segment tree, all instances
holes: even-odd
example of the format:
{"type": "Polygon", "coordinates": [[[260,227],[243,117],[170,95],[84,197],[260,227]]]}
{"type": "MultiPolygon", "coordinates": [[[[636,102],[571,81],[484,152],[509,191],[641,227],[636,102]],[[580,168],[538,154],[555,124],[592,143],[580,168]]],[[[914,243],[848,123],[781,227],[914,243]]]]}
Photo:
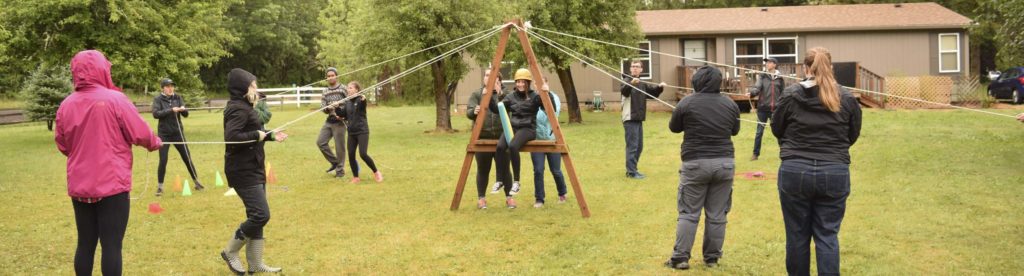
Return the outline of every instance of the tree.
{"type": "MultiPolygon", "coordinates": [[[[325,59],[328,63],[335,62],[341,70],[346,71],[447,42],[498,24],[501,5],[485,0],[400,1],[384,0],[344,1],[329,4],[327,13],[344,16],[344,22],[336,25],[324,25],[325,34],[319,42],[324,50],[332,54],[325,59]]],[[[435,132],[453,132],[450,115],[451,91],[467,70],[463,55],[459,54],[430,63],[431,90],[436,109],[435,132]]],[[[397,68],[410,68],[412,64],[422,63],[468,41],[464,40],[446,47],[437,48],[409,57],[402,61],[396,61],[397,68]]],[[[483,56],[490,57],[493,52],[494,45],[487,45],[486,41],[465,51],[477,58],[483,56]]],[[[371,76],[375,76],[378,71],[374,71],[371,76]]]]}
{"type": "MultiPolygon", "coordinates": [[[[626,45],[636,45],[643,35],[635,19],[636,2],[625,0],[574,0],[560,1],[526,0],[520,4],[527,18],[535,26],[626,45]]],[[[533,38],[531,45],[540,61],[546,67],[553,67],[565,92],[570,123],[583,123],[575,86],[570,65],[579,61],[574,58],[533,38]]],[[[544,35],[557,41],[561,44],[586,56],[594,58],[604,64],[619,64],[620,60],[633,54],[634,50],[598,44],[576,39],[569,40],[559,39],[544,35]]]]}
{"type": "Polygon", "coordinates": [[[48,129],[52,131],[53,123],[58,108],[63,99],[69,95],[74,89],[71,79],[70,69],[64,65],[48,65],[44,64],[38,66],[29,77],[20,93],[21,97],[26,102],[25,114],[31,121],[46,121],[48,129]]]}
{"type": "Polygon", "coordinates": [[[994,35],[994,41],[998,50],[996,57],[999,68],[1007,68],[1024,64],[1024,30],[1024,17],[1020,16],[1024,13],[1024,0],[1008,0],[1006,1],[984,1],[982,6],[987,8],[992,13],[985,13],[980,17],[990,22],[999,22],[994,35]]]}
{"type": "Polygon", "coordinates": [[[317,21],[321,11],[328,3],[322,0],[273,1],[268,0],[249,0],[229,6],[225,14],[225,21],[232,34],[240,39],[230,44],[228,48],[230,55],[220,59],[211,66],[202,69],[201,76],[204,82],[211,87],[219,89],[226,87],[226,73],[233,68],[243,68],[259,77],[260,85],[264,87],[281,86],[293,84],[303,85],[317,79],[321,79],[323,75],[318,67],[316,40],[321,30],[321,24],[317,21]]]}
{"type": "MultiPolygon", "coordinates": [[[[228,32],[223,20],[225,11],[232,0],[180,1],[138,0],[83,1],[61,0],[30,1],[1,0],[5,10],[0,23],[12,37],[1,42],[0,55],[20,62],[5,62],[0,65],[0,73],[21,76],[36,64],[68,64],[71,57],[80,50],[95,49],[103,52],[114,65],[112,72],[114,81],[124,88],[141,90],[147,87],[154,87],[161,77],[170,77],[183,86],[202,87],[198,74],[200,67],[209,65],[228,54],[226,46],[237,39],[228,32]]],[[[6,78],[1,87],[18,87],[17,79],[6,78]]]]}

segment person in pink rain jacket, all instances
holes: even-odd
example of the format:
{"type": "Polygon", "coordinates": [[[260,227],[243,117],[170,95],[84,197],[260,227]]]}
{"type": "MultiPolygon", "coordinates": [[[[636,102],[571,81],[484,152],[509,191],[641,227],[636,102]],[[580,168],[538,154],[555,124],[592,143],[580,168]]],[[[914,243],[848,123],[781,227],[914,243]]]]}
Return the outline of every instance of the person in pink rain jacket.
{"type": "Polygon", "coordinates": [[[111,64],[100,51],[88,50],[77,53],[71,60],[71,70],[75,91],[63,100],[58,109],[55,121],[55,140],[58,150],[67,157],[67,189],[72,201],[78,235],[77,247],[74,260],[74,267],[77,275],[91,275],[97,242],[102,243],[102,255],[101,268],[103,275],[121,275],[122,269],[121,248],[129,216],[133,157],[131,145],[139,145],[150,151],[159,149],[162,143],[139,114],[133,103],[113,83],[110,72],[111,64]]]}

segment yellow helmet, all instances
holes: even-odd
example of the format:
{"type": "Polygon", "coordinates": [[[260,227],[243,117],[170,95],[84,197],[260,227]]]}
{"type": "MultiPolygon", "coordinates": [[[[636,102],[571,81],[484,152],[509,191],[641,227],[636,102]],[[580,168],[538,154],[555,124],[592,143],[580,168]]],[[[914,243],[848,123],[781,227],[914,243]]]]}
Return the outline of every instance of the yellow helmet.
{"type": "Polygon", "coordinates": [[[523,69],[521,68],[516,71],[514,75],[514,80],[527,80],[532,81],[532,76],[531,72],[527,69],[523,69]]]}

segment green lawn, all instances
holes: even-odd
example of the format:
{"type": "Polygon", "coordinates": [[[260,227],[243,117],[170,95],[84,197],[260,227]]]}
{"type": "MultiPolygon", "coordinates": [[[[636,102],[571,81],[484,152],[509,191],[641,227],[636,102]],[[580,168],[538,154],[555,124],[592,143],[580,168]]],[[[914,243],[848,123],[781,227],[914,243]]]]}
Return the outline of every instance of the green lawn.
{"type": "MultiPolygon", "coordinates": [[[[673,274],[661,265],[671,252],[675,227],[680,135],[667,131],[668,113],[652,114],[646,124],[645,151],[639,167],[649,178],[638,182],[624,178],[623,131],[616,112],[584,114],[587,124],[564,127],[593,217],[583,220],[570,192],[570,204],[555,204],[553,183],[548,175],[549,204],[541,209],[533,209],[532,166],[524,154],[523,172],[524,192],[518,196],[520,209],[505,209],[502,196],[488,195],[491,210],[475,210],[475,186],[468,184],[460,211],[448,210],[468,139],[469,122],[460,112],[452,120],[462,131],[456,134],[424,134],[434,123],[432,107],[371,108],[371,153],[386,177],[383,185],[365,180],[356,186],[322,173],[327,166],[314,144],[322,119],[317,116],[292,126],[287,142],[267,145],[267,156],[280,182],[267,188],[273,216],[266,230],[268,262],[292,274],[332,275],[345,274],[673,274]]],[[[891,111],[866,110],[861,141],[852,148],[852,192],[841,234],[843,274],[1012,274],[1024,269],[1024,216],[1020,215],[1024,202],[1024,125],[1010,119],[962,111],[891,111]]],[[[177,195],[154,197],[157,155],[136,148],[132,212],[124,247],[125,275],[219,275],[228,272],[218,254],[244,215],[239,199],[222,196],[226,188],[213,188],[215,171],[223,168],[223,145],[194,145],[191,150],[204,184],[212,188],[189,197],[177,195]],[[146,212],[147,204],[158,202],[167,210],[157,216],[146,212]]],[[[36,275],[71,274],[76,235],[72,209],[65,187],[65,158],[59,154],[43,124],[0,126],[0,168],[0,193],[7,203],[0,208],[0,233],[6,233],[0,245],[3,274],[36,275]]],[[[784,274],[784,235],[775,182],[737,179],[721,266],[710,270],[695,261],[691,273],[784,274]]],[[[761,161],[749,162],[755,125],[744,123],[736,145],[738,172],[763,171],[774,175],[779,163],[776,139],[767,135],[761,161]]],[[[220,113],[194,112],[186,122],[186,133],[191,141],[216,141],[222,138],[220,113]]],[[[299,116],[308,110],[276,110],[270,128],[299,116]]],[[[188,176],[177,154],[172,151],[168,177],[188,176]]],[[[700,237],[693,258],[699,260],[700,237]]]]}

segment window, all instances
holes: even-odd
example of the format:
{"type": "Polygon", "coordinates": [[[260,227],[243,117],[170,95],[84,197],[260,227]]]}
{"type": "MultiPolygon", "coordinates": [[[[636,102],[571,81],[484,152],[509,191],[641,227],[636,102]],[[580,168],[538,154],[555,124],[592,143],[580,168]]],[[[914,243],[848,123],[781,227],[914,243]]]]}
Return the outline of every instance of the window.
{"type": "Polygon", "coordinates": [[[500,70],[502,81],[505,87],[509,87],[509,85],[514,86],[515,81],[514,78],[514,73],[519,68],[515,68],[516,62],[512,61],[502,61],[501,63],[500,70]]]}
{"type": "Polygon", "coordinates": [[[652,78],[651,54],[650,56],[651,45],[650,41],[640,41],[638,48],[646,50],[642,51],[638,50],[636,56],[630,58],[626,58],[622,60],[621,65],[621,71],[624,76],[630,75],[630,66],[631,60],[637,60],[641,62],[643,69],[643,71],[640,76],[641,79],[648,80],[652,78]]]}
{"type": "Polygon", "coordinates": [[[939,72],[942,73],[960,72],[960,38],[959,33],[946,33],[944,34],[939,34],[938,38],[939,46],[938,52],[939,62],[939,72]]]}
{"type": "MultiPolygon", "coordinates": [[[[734,60],[734,65],[741,65],[762,64],[764,59],[769,57],[776,58],[779,64],[793,64],[797,63],[797,37],[778,37],[776,38],[738,38],[734,40],[734,47],[735,51],[734,60]]],[[[739,70],[734,70],[733,73],[739,75],[739,70]]]]}

